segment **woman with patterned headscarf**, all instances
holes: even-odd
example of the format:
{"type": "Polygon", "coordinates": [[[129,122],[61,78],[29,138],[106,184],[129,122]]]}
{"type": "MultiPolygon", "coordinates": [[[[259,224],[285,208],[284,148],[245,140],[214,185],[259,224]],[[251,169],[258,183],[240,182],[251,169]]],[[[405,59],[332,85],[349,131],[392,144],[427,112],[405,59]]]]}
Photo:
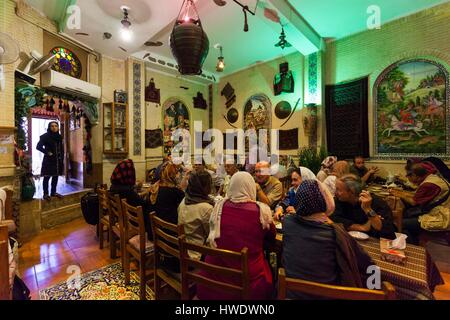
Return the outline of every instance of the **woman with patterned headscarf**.
{"type": "Polygon", "coordinates": [[[127,203],[132,206],[136,207],[141,206],[143,210],[144,220],[145,224],[145,228],[147,235],[148,240],[152,240],[152,236],[151,223],[149,215],[150,211],[150,207],[148,203],[137,193],[135,189],[136,181],[136,173],[133,161],[130,158],[125,160],[121,160],[116,166],[112,174],[110,179],[111,183],[110,192],[112,194],[118,194],[121,199],[126,199],[127,203]]]}
{"type": "MultiPolygon", "coordinates": [[[[307,180],[300,185],[297,194],[299,201],[296,214],[286,216],[283,225],[283,264],[286,271],[286,276],[311,281],[334,285],[342,285],[361,288],[365,286],[364,275],[368,266],[373,264],[370,258],[349,235],[341,225],[334,224],[328,217],[334,210],[334,200],[330,192],[321,182],[314,180],[307,180]]],[[[288,292],[288,298],[313,298],[294,294],[288,292]]]]}
{"type": "Polygon", "coordinates": [[[317,174],[317,179],[322,182],[332,173],[333,167],[334,165],[337,161],[337,157],[335,156],[328,156],[322,161],[321,165],[321,169],[317,174]]]}

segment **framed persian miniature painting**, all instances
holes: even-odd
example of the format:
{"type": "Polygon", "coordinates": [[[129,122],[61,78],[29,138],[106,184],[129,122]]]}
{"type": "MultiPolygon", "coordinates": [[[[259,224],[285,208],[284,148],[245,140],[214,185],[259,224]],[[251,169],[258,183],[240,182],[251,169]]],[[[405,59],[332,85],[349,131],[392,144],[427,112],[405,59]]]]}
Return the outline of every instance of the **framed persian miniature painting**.
{"type": "Polygon", "coordinates": [[[384,158],[400,158],[430,156],[446,157],[450,156],[450,114],[449,91],[449,74],[446,68],[437,62],[425,59],[415,59],[397,62],[386,69],[378,78],[374,86],[374,108],[375,116],[374,137],[375,155],[384,158]]]}

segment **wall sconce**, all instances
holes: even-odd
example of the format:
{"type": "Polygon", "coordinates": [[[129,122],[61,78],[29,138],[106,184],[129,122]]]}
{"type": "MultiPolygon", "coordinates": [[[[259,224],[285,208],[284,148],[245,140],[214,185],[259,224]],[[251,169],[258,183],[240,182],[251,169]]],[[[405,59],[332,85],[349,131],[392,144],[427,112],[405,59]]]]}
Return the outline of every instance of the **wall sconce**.
{"type": "Polygon", "coordinates": [[[221,45],[216,45],[217,47],[220,51],[220,55],[217,62],[216,69],[217,72],[223,72],[225,67],[224,59],[222,50],[223,50],[221,45]]]}

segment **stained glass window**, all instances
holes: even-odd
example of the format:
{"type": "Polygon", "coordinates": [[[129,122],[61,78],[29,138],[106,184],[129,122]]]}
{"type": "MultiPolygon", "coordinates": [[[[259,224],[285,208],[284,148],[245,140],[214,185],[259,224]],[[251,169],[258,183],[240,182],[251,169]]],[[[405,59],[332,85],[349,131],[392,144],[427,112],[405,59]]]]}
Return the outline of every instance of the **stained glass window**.
{"type": "Polygon", "coordinates": [[[56,47],[51,50],[51,53],[56,55],[54,64],[52,68],[54,70],[76,78],[80,78],[82,73],[82,68],[81,63],[77,56],[70,50],[66,48],[62,47],[56,47]]]}

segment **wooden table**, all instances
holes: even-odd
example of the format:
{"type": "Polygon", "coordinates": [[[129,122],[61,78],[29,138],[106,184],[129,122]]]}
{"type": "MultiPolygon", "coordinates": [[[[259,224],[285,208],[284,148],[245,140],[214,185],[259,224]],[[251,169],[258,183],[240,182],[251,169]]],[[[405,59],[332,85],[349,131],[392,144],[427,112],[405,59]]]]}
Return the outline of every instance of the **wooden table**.
{"type": "MultiPolygon", "coordinates": [[[[398,196],[390,195],[388,189],[380,185],[372,184],[367,186],[367,190],[371,193],[387,202],[392,211],[394,223],[397,226],[398,232],[402,232],[402,226],[403,214],[405,207],[404,203],[398,196]]],[[[404,193],[412,195],[415,193],[413,192],[403,190],[404,193]]]]}
{"type": "MultiPolygon", "coordinates": [[[[381,269],[381,275],[382,281],[387,281],[396,287],[397,299],[408,300],[416,299],[425,300],[434,300],[433,292],[436,286],[444,283],[438,269],[425,248],[408,244],[405,252],[407,259],[406,265],[403,266],[381,260],[379,239],[371,238],[367,240],[357,241],[373,260],[377,266],[381,269]]],[[[275,249],[278,255],[282,255],[282,243],[283,235],[277,232],[276,239],[277,244],[275,249]]]]}

